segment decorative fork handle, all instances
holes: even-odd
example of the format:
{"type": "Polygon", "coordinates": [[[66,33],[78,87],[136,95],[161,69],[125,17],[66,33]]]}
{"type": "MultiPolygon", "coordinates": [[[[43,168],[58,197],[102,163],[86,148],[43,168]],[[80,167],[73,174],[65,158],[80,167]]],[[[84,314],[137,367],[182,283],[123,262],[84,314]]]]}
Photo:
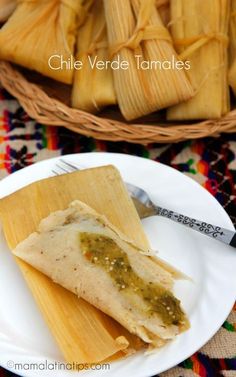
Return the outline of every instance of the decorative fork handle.
{"type": "Polygon", "coordinates": [[[158,215],[172,220],[176,222],[192,229],[210,237],[231,246],[236,248],[236,232],[217,226],[203,222],[175,212],[158,206],[155,206],[158,215]]]}
{"type": "MultiPolygon", "coordinates": [[[[144,208],[148,209],[148,212],[142,214],[142,218],[143,218],[155,215],[159,215],[165,217],[185,226],[226,244],[236,248],[236,232],[214,225],[203,222],[175,212],[155,205],[150,199],[147,193],[143,190],[126,182],[126,186],[130,195],[134,201],[137,201],[142,204],[144,208]]],[[[68,173],[72,171],[80,170],[80,167],[79,167],[61,159],[61,160],[66,166],[66,168],[61,166],[57,165],[63,173],[68,173]],[[70,169],[68,172],[68,166],[70,169]]],[[[53,171],[56,175],[61,174],[54,170],[53,171]]],[[[138,204],[134,202],[135,205],[138,204]]]]}

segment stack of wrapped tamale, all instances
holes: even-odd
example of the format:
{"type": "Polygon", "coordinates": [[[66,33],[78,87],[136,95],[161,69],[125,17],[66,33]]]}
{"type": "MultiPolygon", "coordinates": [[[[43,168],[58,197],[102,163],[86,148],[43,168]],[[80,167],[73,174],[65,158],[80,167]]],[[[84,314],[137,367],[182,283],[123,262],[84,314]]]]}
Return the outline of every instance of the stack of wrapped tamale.
{"type": "Polygon", "coordinates": [[[229,83],[232,88],[235,95],[236,97],[236,0],[231,0],[231,4],[230,25],[230,62],[229,79],[229,83]]]}
{"type": "Polygon", "coordinates": [[[171,30],[175,45],[181,59],[189,60],[191,67],[189,74],[191,82],[195,89],[195,97],[184,103],[178,105],[168,110],[168,120],[198,119],[219,118],[229,110],[229,92],[227,82],[228,59],[227,58],[229,13],[230,0],[171,0],[171,30]]]}
{"type": "Polygon", "coordinates": [[[73,107],[92,113],[98,112],[106,106],[117,105],[126,120],[132,120],[167,107],[167,120],[191,120],[220,118],[230,110],[229,84],[236,95],[236,0],[57,0],[0,0],[0,22],[10,17],[0,29],[0,59],[7,60],[40,73],[55,80],[68,84],[73,84],[71,101],[73,107]],[[124,62],[127,68],[113,69],[112,62],[124,62]],[[229,38],[230,42],[229,59],[228,54],[229,38]],[[95,64],[101,62],[100,67],[95,64]]]}
{"type": "Polygon", "coordinates": [[[69,62],[74,53],[74,49],[76,37],[76,30],[81,10],[82,0],[53,0],[49,1],[45,0],[21,0],[18,4],[16,10],[0,31],[0,59],[9,60],[30,69],[35,70],[45,75],[54,79],[68,84],[72,83],[73,69],[66,67],[65,63],[61,64],[61,59],[65,62],[69,62]],[[51,57],[51,65],[48,64],[51,57]],[[55,53],[55,59],[52,58],[55,53]]]}

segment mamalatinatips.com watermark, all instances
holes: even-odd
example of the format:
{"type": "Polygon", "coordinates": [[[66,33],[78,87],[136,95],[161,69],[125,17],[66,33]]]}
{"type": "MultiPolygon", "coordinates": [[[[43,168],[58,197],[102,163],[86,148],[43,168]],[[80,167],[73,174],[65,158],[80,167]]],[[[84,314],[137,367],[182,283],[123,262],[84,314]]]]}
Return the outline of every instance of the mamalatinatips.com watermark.
{"type": "Polygon", "coordinates": [[[74,362],[72,363],[65,363],[59,362],[57,361],[53,362],[46,360],[42,362],[38,363],[26,363],[28,362],[22,363],[14,362],[13,360],[9,360],[6,365],[8,369],[12,369],[11,370],[16,372],[25,371],[71,371],[75,370],[79,371],[88,370],[92,370],[96,371],[101,370],[110,370],[110,364],[108,363],[90,363],[92,364],[84,363],[85,364],[79,363],[74,362]]]}

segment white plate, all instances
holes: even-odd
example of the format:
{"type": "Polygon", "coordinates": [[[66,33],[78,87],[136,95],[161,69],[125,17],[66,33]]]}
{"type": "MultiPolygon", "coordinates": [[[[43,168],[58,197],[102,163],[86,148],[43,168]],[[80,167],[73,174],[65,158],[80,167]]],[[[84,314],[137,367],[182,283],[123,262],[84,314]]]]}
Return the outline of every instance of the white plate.
{"type": "MultiPolygon", "coordinates": [[[[155,217],[143,221],[144,227],[154,250],[158,249],[160,256],[193,278],[194,283],[186,282],[177,282],[176,287],[176,292],[189,316],[191,323],[191,328],[168,345],[154,354],[148,355],[141,353],[121,361],[112,363],[109,371],[97,371],[75,372],[54,370],[44,371],[28,370],[28,363],[47,363],[58,361],[63,362],[63,357],[46,326],[23,278],[17,267],[1,233],[0,240],[0,364],[7,369],[24,376],[50,376],[55,377],[76,375],[97,376],[129,377],[133,374],[137,377],[148,377],[166,370],[176,365],[200,349],[216,332],[225,320],[231,309],[235,300],[236,284],[235,274],[236,254],[235,250],[164,218],[155,217]],[[12,368],[11,361],[15,363],[27,363],[22,370],[12,368]]],[[[161,205],[174,210],[233,230],[233,226],[228,216],[220,205],[206,190],[189,178],[175,170],[164,165],[146,159],[125,155],[102,153],[90,153],[69,155],[64,158],[69,161],[77,163],[84,167],[89,167],[113,164],[119,169],[124,179],[147,190],[155,201],[161,205]]],[[[49,176],[58,158],[38,163],[24,169],[6,178],[0,182],[0,198],[32,182],[49,176]]]]}

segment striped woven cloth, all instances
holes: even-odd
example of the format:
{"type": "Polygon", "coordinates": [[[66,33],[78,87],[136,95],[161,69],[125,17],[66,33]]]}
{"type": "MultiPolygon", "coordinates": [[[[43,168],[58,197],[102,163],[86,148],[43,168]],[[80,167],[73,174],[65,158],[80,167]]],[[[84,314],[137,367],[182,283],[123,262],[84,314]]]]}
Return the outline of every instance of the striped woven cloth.
{"type": "MultiPolygon", "coordinates": [[[[236,135],[224,135],[218,138],[208,138],[203,140],[182,142],[177,144],[153,145],[146,147],[139,145],[133,145],[123,142],[116,143],[110,142],[103,142],[77,135],[63,128],[45,127],[31,120],[16,101],[8,93],[0,89],[0,179],[16,171],[37,161],[69,153],[78,153],[96,151],[103,151],[123,153],[146,157],[173,167],[196,180],[216,198],[229,214],[232,220],[236,225],[236,135]]],[[[216,377],[220,376],[231,377],[236,377],[236,304],[229,317],[217,334],[201,350],[178,366],[167,372],[161,374],[160,377],[216,377]]],[[[0,368],[0,377],[13,377],[12,373],[0,368]]]]}

